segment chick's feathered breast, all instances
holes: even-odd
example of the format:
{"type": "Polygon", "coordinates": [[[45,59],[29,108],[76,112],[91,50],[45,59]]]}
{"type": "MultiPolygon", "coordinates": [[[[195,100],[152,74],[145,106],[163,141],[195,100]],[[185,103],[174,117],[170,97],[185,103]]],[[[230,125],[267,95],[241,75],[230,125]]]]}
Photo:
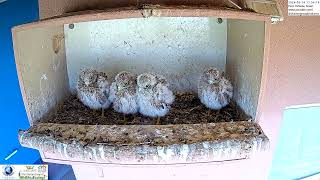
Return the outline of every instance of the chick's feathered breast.
{"type": "Polygon", "coordinates": [[[77,95],[80,101],[85,105],[92,109],[98,109],[102,108],[105,109],[109,107],[110,103],[108,99],[109,91],[109,83],[106,74],[92,69],[82,69],[80,73],[78,78],[77,85],[77,95]]]}
{"type": "Polygon", "coordinates": [[[118,112],[126,114],[133,114],[137,112],[138,112],[137,94],[136,87],[137,83],[136,82],[136,75],[130,72],[122,71],[124,72],[120,72],[115,78],[115,81],[111,84],[110,91],[110,95],[109,100],[114,103],[113,104],[113,109],[118,112]]]}
{"type": "Polygon", "coordinates": [[[173,102],[174,100],[174,96],[172,92],[168,87],[168,84],[166,80],[163,76],[154,74],[155,73],[143,73],[145,74],[141,74],[138,78],[138,98],[139,112],[144,115],[152,117],[158,117],[166,115],[169,111],[170,110],[170,106],[173,102]]]}
{"type": "Polygon", "coordinates": [[[202,74],[199,81],[198,90],[198,95],[201,102],[208,108],[217,110],[222,108],[229,104],[233,94],[233,88],[231,82],[225,77],[224,73],[220,73],[217,69],[213,68],[210,68],[202,74]]]}

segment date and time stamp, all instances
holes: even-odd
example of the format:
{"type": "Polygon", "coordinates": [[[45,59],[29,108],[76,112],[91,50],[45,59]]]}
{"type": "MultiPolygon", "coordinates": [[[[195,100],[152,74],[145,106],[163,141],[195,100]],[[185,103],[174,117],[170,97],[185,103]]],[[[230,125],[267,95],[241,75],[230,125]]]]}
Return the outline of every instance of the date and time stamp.
{"type": "Polygon", "coordinates": [[[319,16],[320,14],[320,0],[288,0],[288,15],[291,16],[319,16]]]}

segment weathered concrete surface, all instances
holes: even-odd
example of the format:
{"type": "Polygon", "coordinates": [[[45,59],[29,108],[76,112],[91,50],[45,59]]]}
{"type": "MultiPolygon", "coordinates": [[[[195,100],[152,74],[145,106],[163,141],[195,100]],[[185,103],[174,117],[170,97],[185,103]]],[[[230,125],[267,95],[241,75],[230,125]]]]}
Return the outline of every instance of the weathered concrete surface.
{"type": "Polygon", "coordinates": [[[203,162],[218,161],[249,158],[255,153],[268,149],[269,145],[269,141],[262,131],[258,124],[251,122],[244,122],[222,123],[194,124],[164,125],[159,126],[153,125],[87,125],[65,124],[39,123],[28,130],[19,132],[19,138],[21,145],[39,150],[43,152],[44,156],[48,155],[52,158],[76,161],[127,164],[163,164],[203,162]]]}

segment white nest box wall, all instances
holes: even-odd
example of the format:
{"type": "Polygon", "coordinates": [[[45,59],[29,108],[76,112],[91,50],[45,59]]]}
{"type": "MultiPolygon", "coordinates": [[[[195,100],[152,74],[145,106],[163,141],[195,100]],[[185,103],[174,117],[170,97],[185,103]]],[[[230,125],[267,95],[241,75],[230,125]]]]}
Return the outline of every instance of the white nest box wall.
{"type": "Polygon", "coordinates": [[[50,110],[54,109],[58,103],[62,101],[69,93],[69,88],[67,71],[64,40],[63,26],[52,26],[54,27],[36,28],[18,31],[15,33],[14,40],[15,56],[20,86],[24,100],[25,107],[27,112],[30,123],[32,125],[44,116],[48,114],[50,110]]]}
{"type": "Polygon", "coordinates": [[[220,25],[216,18],[198,17],[154,17],[150,18],[137,18],[109,20],[75,23],[72,30],[67,23],[64,27],[66,44],[66,54],[71,92],[75,91],[77,77],[81,68],[86,67],[91,67],[106,72],[113,77],[119,72],[125,70],[140,73],[152,71],[165,75],[168,79],[174,90],[181,91],[192,91],[196,92],[199,75],[205,69],[212,66],[224,71],[226,62],[227,34],[227,24],[225,19],[220,25]]]}
{"type": "Polygon", "coordinates": [[[259,21],[237,20],[228,20],[228,37],[226,71],[232,82],[234,87],[234,99],[237,103],[244,111],[247,114],[254,118],[256,117],[260,92],[262,73],[264,58],[265,32],[265,27],[264,22],[259,21]]]}

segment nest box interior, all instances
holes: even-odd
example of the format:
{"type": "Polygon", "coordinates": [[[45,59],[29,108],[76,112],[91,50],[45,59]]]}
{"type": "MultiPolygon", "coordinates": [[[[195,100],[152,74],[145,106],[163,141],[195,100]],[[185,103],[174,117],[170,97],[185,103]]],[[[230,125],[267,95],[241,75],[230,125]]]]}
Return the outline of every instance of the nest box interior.
{"type": "Polygon", "coordinates": [[[200,74],[209,67],[215,67],[227,74],[234,87],[234,101],[250,116],[254,119],[257,113],[258,101],[259,97],[264,54],[265,32],[264,22],[258,21],[230,19],[219,19],[215,17],[155,17],[153,18],[138,18],[96,21],[67,24],[55,27],[34,28],[17,32],[17,45],[21,61],[16,62],[19,66],[24,90],[26,106],[31,123],[38,121],[71,93],[75,95],[76,83],[81,68],[93,68],[107,73],[112,79],[118,72],[126,70],[139,74],[145,72],[154,72],[164,75],[168,80],[174,92],[197,92],[197,85],[200,74]]]}
{"type": "MultiPolygon", "coordinates": [[[[202,72],[209,67],[215,67],[224,72],[231,81],[234,87],[233,102],[253,121],[258,121],[260,114],[260,105],[263,95],[265,71],[264,67],[267,62],[267,53],[269,37],[268,27],[270,23],[269,16],[248,12],[208,9],[204,10],[164,9],[145,14],[150,11],[130,10],[103,12],[51,19],[31,24],[19,26],[13,29],[14,47],[19,80],[26,110],[30,123],[36,130],[42,119],[55,111],[59,104],[75,93],[76,81],[81,68],[87,67],[106,72],[111,80],[119,72],[124,70],[133,72],[138,74],[151,71],[164,75],[168,80],[174,92],[181,92],[196,93],[198,79],[202,72]]],[[[72,123],[77,126],[77,119],[72,123]]]]}

